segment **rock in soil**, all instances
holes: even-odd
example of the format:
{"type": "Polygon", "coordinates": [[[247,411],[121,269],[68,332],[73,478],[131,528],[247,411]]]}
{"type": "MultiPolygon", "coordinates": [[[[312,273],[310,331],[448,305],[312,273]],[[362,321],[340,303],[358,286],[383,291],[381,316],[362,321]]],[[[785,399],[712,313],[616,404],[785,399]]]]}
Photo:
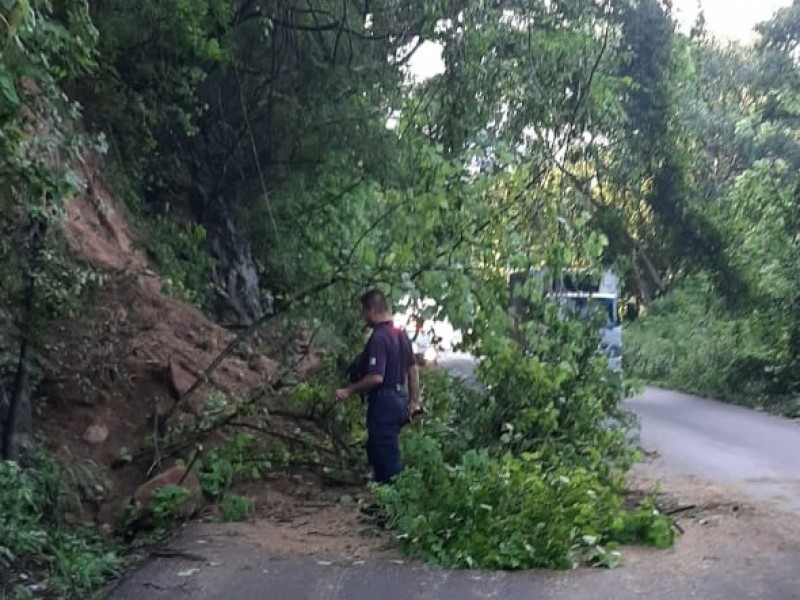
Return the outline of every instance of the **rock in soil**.
{"type": "Polygon", "coordinates": [[[83,438],[88,444],[95,445],[103,444],[108,439],[109,433],[108,428],[102,424],[95,424],[88,426],[84,433],[83,438]]]}
{"type": "Polygon", "coordinates": [[[158,490],[170,485],[179,485],[189,490],[189,496],[179,509],[178,517],[187,519],[194,515],[200,508],[202,500],[202,491],[197,476],[191,472],[187,473],[185,467],[174,467],[165,471],[139,487],[134,494],[134,501],[146,511],[148,504],[154,493],[158,490]]]}

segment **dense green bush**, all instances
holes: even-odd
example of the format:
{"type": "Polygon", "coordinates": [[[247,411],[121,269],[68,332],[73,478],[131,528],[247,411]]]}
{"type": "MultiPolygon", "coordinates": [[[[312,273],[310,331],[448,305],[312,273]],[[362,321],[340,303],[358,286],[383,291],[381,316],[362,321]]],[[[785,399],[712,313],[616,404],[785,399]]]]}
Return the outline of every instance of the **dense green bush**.
{"type": "Polygon", "coordinates": [[[728,310],[717,297],[707,277],[700,276],[688,279],[667,296],[654,302],[646,315],[625,330],[625,367],[634,375],[650,383],[786,414],[800,414],[800,406],[791,393],[792,382],[781,355],[781,327],[769,311],[756,309],[736,314],[728,310]]]}
{"type": "Polygon", "coordinates": [[[195,223],[186,223],[176,220],[168,215],[149,214],[139,221],[147,228],[146,248],[158,264],[162,278],[163,291],[172,296],[202,308],[206,306],[212,296],[211,273],[214,266],[214,260],[206,251],[205,246],[206,232],[203,226],[195,223]]]}
{"type": "Polygon", "coordinates": [[[111,174],[114,192],[131,212],[142,235],[138,242],[141,247],[156,264],[162,277],[162,288],[165,293],[201,308],[206,308],[213,294],[211,276],[215,262],[206,249],[206,231],[203,226],[190,220],[181,219],[167,208],[157,209],[147,204],[127,173],[112,160],[106,165],[111,174]]]}
{"type": "Polygon", "coordinates": [[[146,510],[152,525],[156,530],[169,530],[174,524],[180,520],[184,512],[183,507],[186,502],[190,500],[191,493],[186,487],[179,485],[166,485],[155,490],[147,503],[146,510]]]}
{"type": "Polygon", "coordinates": [[[445,462],[439,441],[416,431],[405,438],[403,448],[408,467],[394,484],[379,489],[378,494],[407,551],[421,554],[435,562],[449,567],[514,569],[541,568],[569,569],[578,559],[613,554],[597,553],[597,549],[613,550],[616,541],[656,543],[663,546],[672,543],[671,526],[666,518],[651,511],[637,513],[640,526],[636,530],[628,526],[629,518],[622,508],[620,489],[602,481],[601,476],[583,467],[550,467],[538,453],[507,454],[493,458],[487,449],[466,451],[455,465],[445,462]],[[659,532],[655,540],[651,531],[659,532]]]}
{"type": "Polygon", "coordinates": [[[619,557],[615,550],[617,542],[641,542],[666,547],[673,539],[670,522],[650,506],[631,513],[623,507],[624,477],[637,455],[627,441],[624,425],[627,418],[618,405],[628,389],[619,376],[608,371],[606,358],[599,353],[596,325],[563,319],[551,305],[541,301],[534,306],[536,317],[516,340],[496,335],[483,343],[484,354],[477,369],[479,381],[471,386],[440,373],[426,376],[424,390],[431,413],[422,430],[410,433],[402,440],[406,468],[393,485],[378,488],[378,496],[405,549],[450,567],[519,569],[536,567],[568,568],[580,560],[612,566],[619,557]]]}
{"type": "Polygon", "coordinates": [[[78,512],[79,493],[77,485],[81,477],[77,471],[60,467],[50,459],[42,458],[36,468],[24,469],[14,462],[0,462],[0,579],[4,582],[0,589],[0,593],[20,594],[24,592],[22,582],[17,582],[10,574],[23,572],[29,574],[28,583],[34,582],[42,584],[57,597],[67,597],[77,593],[87,593],[98,588],[109,578],[119,574],[123,564],[113,542],[103,537],[97,530],[69,525],[67,516],[78,512]]]}
{"type": "Polygon", "coordinates": [[[238,433],[230,438],[226,443],[204,454],[198,470],[199,481],[204,494],[211,499],[219,500],[227,494],[235,483],[245,481],[257,481],[273,470],[273,466],[282,466],[280,450],[286,451],[274,442],[270,450],[265,450],[259,439],[246,433],[238,433]]]}
{"type": "Polygon", "coordinates": [[[220,517],[223,522],[239,522],[244,520],[252,514],[255,509],[255,501],[251,498],[232,493],[226,495],[220,506],[220,517]]]}

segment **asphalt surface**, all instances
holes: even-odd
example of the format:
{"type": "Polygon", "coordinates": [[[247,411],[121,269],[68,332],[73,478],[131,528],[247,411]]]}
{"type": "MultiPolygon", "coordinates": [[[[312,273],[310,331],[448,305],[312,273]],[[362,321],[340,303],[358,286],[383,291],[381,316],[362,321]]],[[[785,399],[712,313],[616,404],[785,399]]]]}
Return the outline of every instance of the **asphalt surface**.
{"type": "Polygon", "coordinates": [[[655,388],[647,388],[642,396],[627,403],[628,407],[639,416],[641,428],[641,443],[644,448],[660,453],[664,466],[676,473],[696,475],[715,482],[732,484],[753,500],[770,502],[778,508],[800,514],[800,423],[765,414],[741,407],[655,388]]]}
{"type": "MultiPolygon", "coordinates": [[[[171,545],[193,556],[151,560],[107,596],[107,600],[165,599],[232,600],[462,600],[495,598],[502,600],[629,600],[644,598],[652,600],[681,600],[691,598],[707,600],[800,600],[800,546],[779,543],[744,555],[732,546],[745,543],[730,541],[730,547],[703,547],[684,563],[676,557],[678,551],[645,551],[622,568],[609,571],[585,569],[568,572],[481,573],[444,571],[390,555],[364,561],[321,556],[278,559],[239,538],[211,534],[201,526],[192,526],[171,545]]],[[[679,475],[697,475],[711,482],[731,483],[751,498],[766,500],[800,516],[800,425],[724,404],[657,389],[649,389],[628,404],[640,416],[642,446],[658,453],[663,467],[679,475]]],[[[469,357],[451,355],[444,366],[471,378],[472,366],[469,357]]],[[[702,545],[705,531],[685,535],[702,545]]]]}
{"type": "Polygon", "coordinates": [[[183,543],[189,548],[196,541],[206,542],[201,551],[207,560],[202,562],[162,558],[146,565],[108,596],[108,600],[320,600],[637,600],[650,600],[795,600],[800,597],[800,578],[796,577],[797,561],[777,561],[767,558],[757,574],[749,573],[745,564],[728,565],[718,562],[699,565],[690,575],[659,569],[655,573],[649,570],[649,563],[658,564],[659,554],[653,553],[646,562],[609,571],[584,569],[567,572],[542,572],[496,573],[441,570],[418,564],[400,564],[388,560],[342,563],[307,557],[287,559],[275,559],[259,551],[224,538],[196,540],[193,532],[184,537],[183,543]]]}

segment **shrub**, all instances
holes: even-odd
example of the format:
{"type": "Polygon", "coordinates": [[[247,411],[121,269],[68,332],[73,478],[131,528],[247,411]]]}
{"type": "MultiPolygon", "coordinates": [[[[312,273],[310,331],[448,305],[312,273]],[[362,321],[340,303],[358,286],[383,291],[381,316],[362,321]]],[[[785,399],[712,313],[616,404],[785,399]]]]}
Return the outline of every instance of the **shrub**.
{"type": "Polygon", "coordinates": [[[166,485],[156,490],[147,503],[147,511],[153,525],[157,529],[167,529],[181,518],[183,505],[190,499],[191,493],[187,488],[179,485],[166,485]]]}
{"type": "Polygon", "coordinates": [[[23,469],[15,462],[0,462],[0,572],[5,583],[0,589],[14,596],[23,593],[23,588],[15,585],[12,578],[4,575],[24,569],[29,572],[43,572],[47,588],[59,598],[96,589],[109,578],[120,573],[122,562],[114,543],[89,528],[67,525],[67,514],[80,509],[75,483],[81,479],[81,475],[58,465],[49,458],[41,457],[36,468],[23,469]]]}
{"type": "Polygon", "coordinates": [[[436,563],[447,567],[505,569],[549,568],[564,569],[572,567],[576,560],[613,549],[615,542],[644,541],[661,545],[673,542],[669,520],[654,511],[638,511],[629,516],[621,507],[621,491],[584,467],[561,467],[548,469],[537,453],[507,454],[493,459],[486,449],[466,451],[457,464],[447,464],[438,441],[421,433],[413,433],[404,439],[404,455],[408,465],[393,485],[380,487],[378,493],[391,525],[395,528],[406,551],[422,555],[436,563]]]}
{"type": "Polygon", "coordinates": [[[255,508],[255,503],[253,499],[235,494],[229,492],[220,504],[220,516],[222,521],[229,522],[239,522],[244,520],[252,514],[255,508]]]}
{"type": "Polygon", "coordinates": [[[650,383],[750,406],[760,406],[772,411],[791,415],[800,409],[792,398],[792,373],[781,350],[786,345],[781,319],[766,310],[755,309],[746,313],[732,313],[716,297],[707,276],[696,276],[686,280],[668,295],[654,302],[646,315],[627,328],[625,335],[625,352],[626,370],[650,383]]]}
{"type": "Polygon", "coordinates": [[[218,500],[228,492],[237,480],[257,481],[273,469],[273,459],[280,465],[285,459],[285,448],[273,439],[266,451],[258,439],[248,434],[238,433],[221,446],[206,453],[203,457],[198,474],[202,489],[205,495],[212,499],[218,500]]]}

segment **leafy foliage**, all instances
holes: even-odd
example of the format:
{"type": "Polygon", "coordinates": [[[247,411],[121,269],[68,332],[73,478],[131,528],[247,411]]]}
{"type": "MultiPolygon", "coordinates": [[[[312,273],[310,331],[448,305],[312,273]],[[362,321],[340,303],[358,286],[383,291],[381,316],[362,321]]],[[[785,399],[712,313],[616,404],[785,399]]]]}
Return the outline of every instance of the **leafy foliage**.
{"type": "Polygon", "coordinates": [[[190,492],[186,487],[178,485],[168,485],[159,488],[154,491],[147,504],[148,515],[152,521],[153,526],[157,529],[167,529],[181,516],[181,508],[186,501],[190,499],[190,492]]]}
{"type": "MultiPolygon", "coordinates": [[[[257,481],[272,470],[273,466],[271,459],[276,458],[280,461],[280,455],[274,447],[271,452],[265,453],[258,439],[250,435],[239,433],[217,449],[212,450],[204,455],[199,471],[200,482],[204,493],[211,498],[218,500],[224,498],[236,480],[245,481],[257,481]]],[[[281,466],[280,462],[276,466],[281,466]]]]}
{"type": "Polygon", "coordinates": [[[720,398],[748,406],[763,407],[770,411],[795,416],[800,408],[791,391],[793,380],[785,365],[785,351],[781,345],[786,339],[786,332],[779,327],[784,315],[777,316],[759,310],[740,316],[730,314],[715,295],[708,278],[698,277],[686,281],[668,296],[654,303],[645,317],[626,329],[626,367],[634,375],[652,383],[709,397],[720,398]]]}
{"type": "Polygon", "coordinates": [[[214,262],[206,251],[204,244],[206,237],[205,228],[195,223],[183,223],[173,219],[166,215],[149,215],[140,220],[148,230],[146,246],[148,251],[155,259],[160,268],[163,283],[161,291],[202,308],[209,302],[211,290],[210,275],[214,262]]]}
{"type": "Polygon", "coordinates": [[[113,545],[95,530],[67,525],[67,515],[79,510],[74,493],[76,482],[81,477],[79,473],[62,468],[50,459],[43,456],[37,468],[23,469],[15,462],[0,462],[0,569],[4,583],[3,592],[15,593],[17,583],[8,573],[23,570],[40,570],[46,572],[46,583],[49,590],[62,597],[77,592],[88,593],[99,588],[109,579],[120,572],[123,562],[113,545]]]}
{"type": "Polygon", "coordinates": [[[657,509],[652,499],[647,499],[641,507],[624,515],[621,522],[616,522],[613,535],[614,539],[621,543],[634,543],[643,541],[655,547],[663,549],[672,546],[674,539],[672,525],[668,518],[660,517],[657,509]]]}
{"type": "Polygon", "coordinates": [[[434,408],[435,422],[407,435],[402,443],[406,468],[392,485],[378,488],[378,495],[405,549],[450,567],[519,569],[539,567],[568,569],[579,560],[614,565],[616,543],[646,542],[663,547],[672,543],[671,523],[650,505],[630,514],[623,507],[623,475],[635,456],[626,443],[624,429],[611,427],[605,422],[617,412],[621,383],[605,375],[605,367],[594,367],[594,357],[574,372],[580,340],[594,337],[576,323],[563,323],[571,332],[572,344],[559,344],[561,360],[550,362],[534,352],[528,355],[512,351],[510,339],[488,352],[481,365],[486,391],[471,390],[465,402],[463,384],[434,381],[433,388],[426,382],[426,398],[434,408]],[[547,365],[555,365],[558,371],[551,374],[547,365]],[[569,389],[560,386],[569,381],[569,389]]]}
{"type": "Polygon", "coordinates": [[[406,548],[410,551],[423,554],[440,564],[453,567],[514,569],[535,568],[569,568],[584,535],[598,536],[610,529],[619,498],[585,470],[559,469],[545,473],[538,455],[528,454],[518,457],[510,454],[493,460],[487,450],[471,450],[464,454],[459,462],[451,465],[444,462],[441,448],[434,439],[416,433],[405,440],[404,455],[409,465],[393,486],[379,490],[379,495],[406,548]]]}
{"type": "Polygon", "coordinates": [[[227,494],[220,505],[220,518],[226,522],[239,522],[245,520],[253,513],[255,506],[253,499],[236,494],[227,494]]]}
{"type": "Polygon", "coordinates": [[[438,379],[425,384],[426,402],[431,402],[433,422],[403,440],[406,468],[392,485],[378,488],[378,495],[405,549],[447,566],[475,568],[568,568],[582,560],[611,566],[616,562],[616,542],[645,542],[662,546],[672,544],[671,523],[650,506],[630,514],[623,506],[623,476],[636,457],[626,438],[625,428],[612,425],[629,419],[618,406],[626,388],[618,375],[608,371],[606,359],[598,351],[597,323],[564,318],[556,303],[531,290],[528,295],[526,315],[513,338],[500,335],[482,341],[477,388],[466,390],[463,383],[438,379]]]}
{"type": "Polygon", "coordinates": [[[91,0],[89,4],[94,24],[102,34],[97,45],[98,76],[91,81],[76,80],[72,82],[86,109],[89,120],[103,130],[129,176],[138,183],[141,192],[188,185],[187,169],[176,159],[175,152],[197,135],[196,121],[205,109],[197,91],[210,69],[224,62],[226,33],[231,17],[232,3],[224,0],[208,0],[200,3],[188,0],[148,1],[131,4],[123,0],[108,2],[91,0]]]}
{"type": "MultiPolygon", "coordinates": [[[[332,354],[345,354],[363,339],[352,302],[364,287],[377,285],[397,298],[436,300],[425,316],[447,316],[480,360],[480,391],[440,377],[425,383],[433,416],[422,434],[407,436],[408,468],[396,486],[379,492],[408,549],[456,566],[568,567],[577,557],[612,565],[617,541],[644,540],[663,547],[673,539],[667,522],[648,505],[631,513],[621,509],[621,479],[635,457],[626,444],[619,401],[630,389],[604,367],[594,326],[567,320],[531,289],[522,321],[509,315],[508,273],[541,268],[595,270],[613,263],[625,274],[625,291],[646,303],[660,295],[648,318],[629,330],[633,370],[650,379],[683,383],[705,393],[794,398],[800,381],[800,329],[798,97],[796,3],[759,28],[761,40],[751,48],[720,48],[698,25],[688,39],[676,32],[669,3],[647,0],[501,2],[400,0],[354,3],[327,0],[62,0],[51,2],[2,2],[0,82],[0,296],[21,339],[18,363],[26,374],[38,333],[55,317],[74,314],[84,293],[103,285],[100,275],[70,260],[59,229],[67,199],[82,189],[76,166],[86,144],[76,120],[107,137],[118,182],[148,238],[144,245],[160,267],[168,292],[208,308],[216,266],[207,252],[217,213],[232,214],[265,297],[288,328],[311,330],[332,354]],[[406,63],[424,40],[440,44],[445,72],[419,83],[406,77],[406,63]]],[[[257,478],[276,466],[334,455],[337,469],[361,467],[354,450],[363,437],[358,405],[329,407],[333,365],[322,379],[293,386],[286,399],[325,439],[319,443],[304,429],[291,446],[276,441],[268,455],[247,435],[205,455],[198,471],[202,486],[230,518],[243,518],[253,507],[231,491],[237,481],[257,478]]],[[[37,522],[23,521],[18,547],[44,553],[37,522]]],[[[203,432],[218,425],[229,405],[224,399],[200,421],[203,432]]],[[[182,499],[179,490],[167,489],[159,500],[165,521],[182,499]]],[[[82,584],[94,577],[78,567],[82,584]]]]}
{"type": "Polygon", "coordinates": [[[630,330],[632,368],[645,379],[787,414],[797,414],[800,376],[798,356],[798,294],[800,274],[797,268],[798,244],[798,152],[797,105],[800,89],[796,66],[797,30],[787,24],[797,17],[797,2],[758,27],[762,39],[752,47],[722,47],[700,36],[692,49],[695,89],[689,88],[682,117],[695,137],[696,179],[702,202],[696,206],[723,236],[714,242],[717,251],[745,284],[746,294],[725,278],[722,270],[710,268],[696,278],[682,281],[671,297],[652,306],[651,315],[630,330]],[[724,296],[735,309],[718,304],[718,295],[724,296]]]}

